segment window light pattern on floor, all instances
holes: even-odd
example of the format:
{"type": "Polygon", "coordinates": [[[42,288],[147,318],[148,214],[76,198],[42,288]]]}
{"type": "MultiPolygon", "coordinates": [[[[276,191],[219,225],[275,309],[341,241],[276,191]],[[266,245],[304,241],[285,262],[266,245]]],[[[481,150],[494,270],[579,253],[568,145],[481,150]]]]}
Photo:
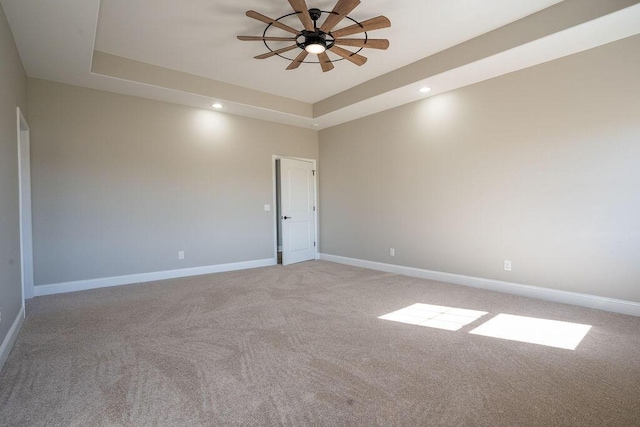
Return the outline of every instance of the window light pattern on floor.
{"type": "Polygon", "coordinates": [[[447,330],[456,331],[485,315],[487,312],[450,307],[417,303],[379,317],[381,319],[447,330]]]}
{"type": "Polygon", "coordinates": [[[592,325],[579,324],[567,322],[512,315],[504,314],[500,314],[469,332],[472,334],[505,339],[542,345],[565,349],[575,350],[590,329],[592,325]]]}

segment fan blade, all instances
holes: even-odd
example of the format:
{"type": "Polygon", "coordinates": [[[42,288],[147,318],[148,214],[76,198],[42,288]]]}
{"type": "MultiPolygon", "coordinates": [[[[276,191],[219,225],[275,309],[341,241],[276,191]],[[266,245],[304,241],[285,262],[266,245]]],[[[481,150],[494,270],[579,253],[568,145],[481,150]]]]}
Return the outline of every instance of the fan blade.
{"type": "Polygon", "coordinates": [[[334,66],[330,59],[326,53],[327,52],[324,52],[317,55],[322,69],[324,73],[325,72],[331,71],[334,67],[334,66]]]}
{"type": "Polygon", "coordinates": [[[237,36],[238,39],[244,41],[294,41],[297,39],[294,37],[274,37],[252,36],[237,36]]]}
{"type": "Polygon", "coordinates": [[[383,16],[378,16],[378,17],[370,19],[361,23],[352,25],[333,32],[330,34],[335,38],[337,38],[345,36],[383,28],[387,28],[391,26],[389,19],[383,16]]]}
{"type": "Polygon", "coordinates": [[[320,28],[322,31],[327,32],[331,31],[343,18],[353,11],[361,2],[358,0],[339,0],[334,7],[332,11],[326,19],[320,28]]]}
{"type": "Polygon", "coordinates": [[[315,30],[313,22],[309,14],[307,6],[305,0],[288,0],[292,8],[297,15],[306,30],[311,31],[315,30]]]}
{"type": "Polygon", "coordinates": [[[288,70],[292,70],[298,68],[304,60],[308,54],[307,50],[302,50],[302,51],[295,59],[286,69],[288,70]]]}
{"type": "Polygon", "coordinates": [[[300,32],[291,27],[281,23],[273,19],[252,10],[246,12],[246,16],[268,24],[270,24],[285,31],[289,32],[296,35],[300,32]]]}
{"type": "Polygon", "coordinates": [[[334,44],[345,46],[349,46],[367,48],[379,49],[384,50],[388,49],[389,45],[389,41],[385,39],[336,39],[334,44]]]}
{"type": "Polygon", "coordinates": [[[294,49],[299,47],[297,45],[293,45],[291,46],[290,46],[273,51],[260,55],[253,57],[256,59],[264,59],[283,53],[294,49]]]}
{"type": "Polygon", "coordinates": [[[334,45],[333,47],[328,50],[342,57],[359,66],[361,66],[368,61],[366,57],[354,53],[334,45]]]}

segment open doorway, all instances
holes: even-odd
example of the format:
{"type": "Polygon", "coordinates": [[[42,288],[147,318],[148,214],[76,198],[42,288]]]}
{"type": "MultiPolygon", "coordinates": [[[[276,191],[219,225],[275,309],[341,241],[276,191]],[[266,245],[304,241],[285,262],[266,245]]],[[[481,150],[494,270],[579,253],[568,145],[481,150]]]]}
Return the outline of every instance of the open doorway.
{"type": "Polygon", "coordinates": [[[32,223],[31,204],[30,141],[30,130],[27,122],[19,107],[17,109],[17,120],[19,175],[19,199],[20,221],[20,236],[22,291],[22,299],[23,309],[25,300],[33,297],[34,276],[33,269],[32,223]]]}
{"type": "Polygon", "coordinates": [[[275,252],[278,260],[278,264],[284,265],[316,259],[318,254],[317,223],[317,196],[316,165],[315,160],[274,156],[274,188],[276,244],[275,252]]]}

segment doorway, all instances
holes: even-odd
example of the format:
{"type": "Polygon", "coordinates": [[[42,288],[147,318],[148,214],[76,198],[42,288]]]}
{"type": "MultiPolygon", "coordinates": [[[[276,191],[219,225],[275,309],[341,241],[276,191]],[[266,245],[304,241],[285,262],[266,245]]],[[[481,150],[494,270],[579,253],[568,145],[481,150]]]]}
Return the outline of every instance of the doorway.
{"type": "Polygon", "coordinates": [[[279,264],[286,265],[316,259],[318,254],[317,223],[317,196],[316,165],[315,160],[274,156],[274,179],[276,246],[275,251],[279,264]]]}
{"type": "Polygon", "coordinates": [[[25,299],[33,298],[34,275],[33,268],[32,220],[31,197],[30,146],[30,130],[27,122],[19,107],[17,109],[18,158],[19,164],[19,200],[20,222],[21,279],[22,285],[22,299],[23,309],[25,299]]]}

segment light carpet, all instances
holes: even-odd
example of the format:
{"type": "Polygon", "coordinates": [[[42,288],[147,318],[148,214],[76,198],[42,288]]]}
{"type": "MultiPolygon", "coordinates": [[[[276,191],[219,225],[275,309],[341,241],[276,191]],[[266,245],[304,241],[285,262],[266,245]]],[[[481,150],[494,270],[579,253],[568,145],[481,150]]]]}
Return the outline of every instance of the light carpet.
{"type": "Polygon", "coordinates": [[[0,426],[85,426],[334,425],[529,426],[640,426],[640,318],[318,261],[283,267],[279,266],[36,298],[27,302],[27,318],[0,378],[0,426]],[[593,325],[575,351],[472,334],[468,333],[501,313],[593,325]],[[456,331],[401,323],[377,318],[416,303],[484,311],[488,314],[456,331]]]}

